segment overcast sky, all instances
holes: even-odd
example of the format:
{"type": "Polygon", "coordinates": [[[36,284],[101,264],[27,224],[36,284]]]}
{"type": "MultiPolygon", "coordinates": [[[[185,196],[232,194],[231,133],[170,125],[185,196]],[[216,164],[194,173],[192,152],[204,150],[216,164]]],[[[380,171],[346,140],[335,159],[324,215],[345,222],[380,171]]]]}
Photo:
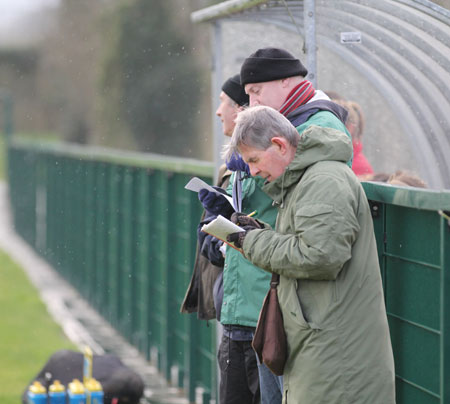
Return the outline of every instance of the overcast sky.
{"type": "Polygon", "coordinates": [[[57,4],[60,0],[0,0],[0,24],[4,25],[8,25],[14,22],[19,17],[30,12],[36,11],[45,6],[49,5],[53,5],[57,4]]]}
{"type": "Polygon", "coordinates": [[[23,45],[31,43],[42,33],[45,28],[45,20],[36,19],[40,10],[58,4],[60,0],[0,0],[0,47],[8,46],[23,45]]]}

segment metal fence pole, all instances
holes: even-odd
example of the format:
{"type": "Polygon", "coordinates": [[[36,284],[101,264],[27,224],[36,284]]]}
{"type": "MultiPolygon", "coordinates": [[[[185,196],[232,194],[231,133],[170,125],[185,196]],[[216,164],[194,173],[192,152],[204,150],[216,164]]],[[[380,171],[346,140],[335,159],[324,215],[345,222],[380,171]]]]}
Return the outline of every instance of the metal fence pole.
{"type": "Polygon", "coordinates": [[[317,87],[317,72],[316,43],[316,39],[315,0],[304,0],[304,20],[305,42],[306,63],[308,72],[307,79],[311,81],[314,87],[317,87]]]}
{"type": "Polygon", "coordinates": [[[7,139],[9,139],[13,132],[13,101],[11,93],[8,90],[0,88],[0,101],[3,105],[3,128],[7,139]]]}
{"type": "Polygon", "coordinates": [[[223,82],[222,71],[223,64],[222,57],[222,29],[221,22],[216,22],[213,26],[213,40],[212,78],[213,116],[214,148],[213,153],[215,166],[214,171],[214,182],[216,182],[218,177],[219,168],[221,164],[221,159],[220,155],[223,143],[224,135],[223,137],[222,125],[219,119],[214,115],[219,102],[219,96],[221,92],[221,87],[223,82]]]}

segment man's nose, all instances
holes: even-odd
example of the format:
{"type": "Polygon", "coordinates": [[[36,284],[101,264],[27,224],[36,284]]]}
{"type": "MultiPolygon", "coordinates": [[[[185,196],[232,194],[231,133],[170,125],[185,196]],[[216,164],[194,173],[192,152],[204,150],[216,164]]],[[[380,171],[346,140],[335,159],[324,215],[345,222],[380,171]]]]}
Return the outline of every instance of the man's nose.
{"type": "Polygon", "coordinates": [[[251,175],[254,176],[256,176],[259,172],[260,171],[257,167],[253,165],[249,165],[251,175]]]}
{"type": "Polygon", "coordinates": [[[215,116],[221,117],[221,109],[219,106],[215,113],[217,115],[215,116]]]}
{"type": "Polygon", "coordinates": [[[250,98],[249,102],[251,107],[260,105],[258,100],[253,97],[250,97],[250,98]]]}

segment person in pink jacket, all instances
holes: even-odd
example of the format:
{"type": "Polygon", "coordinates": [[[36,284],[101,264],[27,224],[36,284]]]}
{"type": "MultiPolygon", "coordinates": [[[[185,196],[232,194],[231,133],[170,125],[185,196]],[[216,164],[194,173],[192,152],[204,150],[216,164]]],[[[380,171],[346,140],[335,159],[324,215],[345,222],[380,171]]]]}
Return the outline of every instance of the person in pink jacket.
{"type": "Polygon", "coordinates": [[[334,102],[342,106],[347,110],[348,114],[345,124],[347,129],[351,133],[353,148],[353,156],[352,171],[361,179],[365,179],[374,173],[372,166],[363,152],[362,138],[364,130],[365,122],[364,114],[360,105],[353,101],[348,101],[341,98],[335,98],[331,97],[334,102]]]}

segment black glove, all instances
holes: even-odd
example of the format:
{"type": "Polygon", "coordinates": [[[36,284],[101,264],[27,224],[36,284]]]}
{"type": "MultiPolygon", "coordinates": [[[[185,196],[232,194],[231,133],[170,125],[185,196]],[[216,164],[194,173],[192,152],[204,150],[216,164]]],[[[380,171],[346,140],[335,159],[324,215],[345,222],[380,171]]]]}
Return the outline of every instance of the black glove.
{"type": "MultiPolygon", "coordinates": [[[[224,217],[229,218],[234,211],[233,207],[228,200],[224,195],[219,195],[215,193],[203,188],[198,192],[198,197],[204,208],[209,212],[215,215],[221,215],[224,217]]],[[[218,187],[213,187],[215,189],[223,194],[226,194],[224,190],[218,187]]]]}
{"type": "Polygon", "coordinates": [[[243,247],[244,240],[248,232],[256,229],[260,229],[264,227],[260,222],[255,219],[244,214],[245,213],[236,212],[232,214],[231,219],[232,222],[242,227],[246,231],[233,233],[227,236],[227,241],[233,243],[238,249],[243,247]]]}
{"type": "Polygon", "coordinates": [[[260,229],[264,228],[264,224],[260,222],[256,219],[247,215],[247,214],[239,212],[234,212],[231,216],[230,220],[239,226],[243,227],[248,226],[252,227],[256,229],[260,229]]]}
{"type": "Polygon", "coordinates": [[[247,233],[248,232],[235,232],[237,233],[232,233],[227,236],[227,241],[234,244],[236,247],[242,249],[245,237],[247,233]]]}

